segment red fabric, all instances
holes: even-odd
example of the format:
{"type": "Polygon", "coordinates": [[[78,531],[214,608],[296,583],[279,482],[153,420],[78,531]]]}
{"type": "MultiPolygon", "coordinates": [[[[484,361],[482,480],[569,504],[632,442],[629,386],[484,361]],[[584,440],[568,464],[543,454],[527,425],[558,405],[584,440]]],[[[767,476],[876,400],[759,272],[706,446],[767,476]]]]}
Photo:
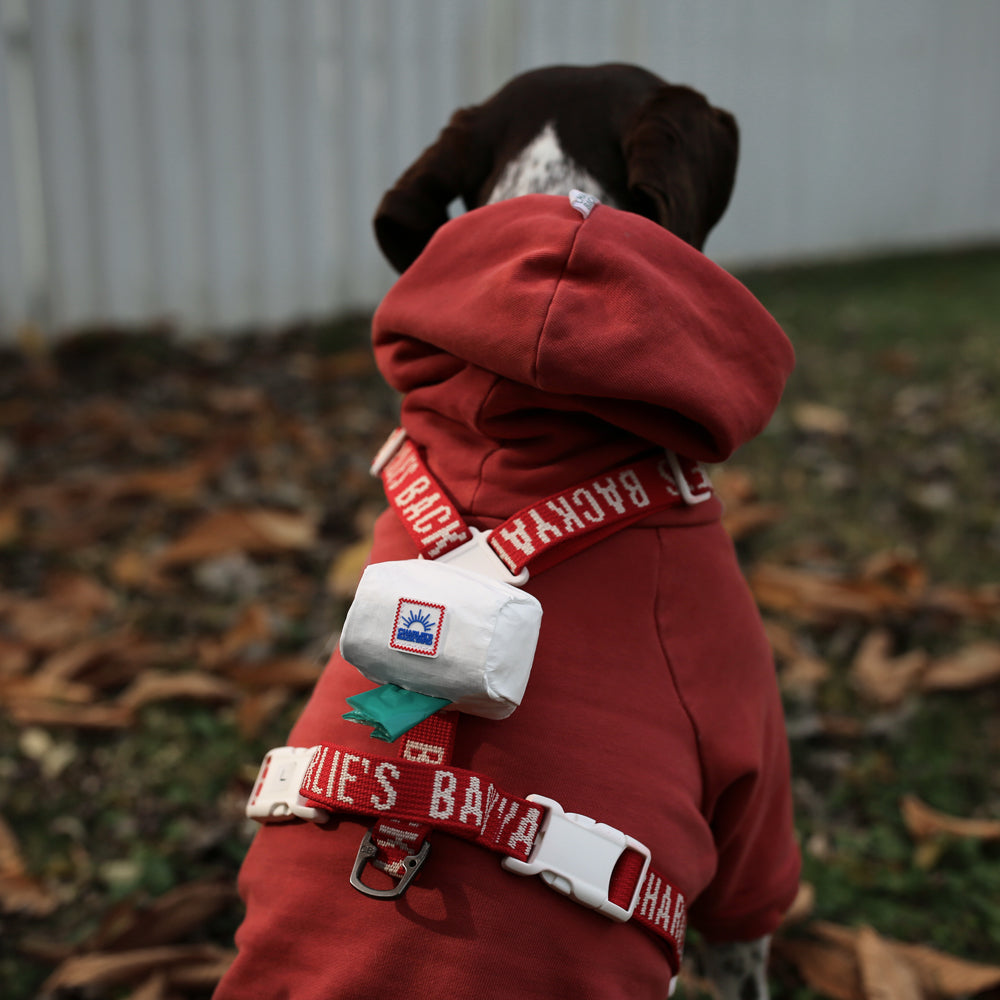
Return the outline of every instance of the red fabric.
{"type": "MultiPolygon", "coordinates": [[[[402,422],[461,511],[476,527],[491,527],[524,505],[631,458],[654,442],[698,459],[720,459],[766,424],[791,365],[791,350],[777,326],[741,285],[653,223],[601,206],[585,221],[561,198],[531,196],[477,210],[448,223],[392,289],[375,317],[376,358],[389,381],[404,392],[402,422]]],[[[799,864],[791,823],[787,746],[770,652],[714,499],[696,507],[665,511],[611,536],[527,582],[545,612],[531,679],[522,706],[503,722],[462,717],[453,758],[455,765],[484,773],[515,794],[539,793],[624,831],[649,846],[663,874],[692,901],[691,923],[712,939],[751,939],[771,931],[796,892],[799,864]]],[[[217,992],[218,997],[356,998],[665,997],[672,970],[650,934],[587,911],[532,879],[503,872],[492,852],[439,832],[419,880],[398,903],[365,899],[347,881],[367,821],[346,818],[326,826],[291,824],[261,828],[244,863],[240,886],[249,910],[237,937],[239,956],[217,992]]],[[[345,698],[368,684],[335,654],[288,742],[297,745],[333,742],[372,752],[367,730],[340,719],[345,698]]],[[[394,514],[386,512],[377,524],[372,561],[413,557],[413,543],[394,514]]]]}

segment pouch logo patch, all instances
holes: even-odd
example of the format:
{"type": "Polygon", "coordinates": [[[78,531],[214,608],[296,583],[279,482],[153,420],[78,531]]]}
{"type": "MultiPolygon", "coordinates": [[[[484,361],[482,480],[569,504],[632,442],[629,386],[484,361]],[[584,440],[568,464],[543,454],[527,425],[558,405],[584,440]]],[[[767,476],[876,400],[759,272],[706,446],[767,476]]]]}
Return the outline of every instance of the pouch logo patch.
{"type": "Polygon", "coordinates": [[[433,657],[437,655],[446,606],[411,599],[401,598],[398,603],[389,646],[394,649],[410,653],[433,657]]]}

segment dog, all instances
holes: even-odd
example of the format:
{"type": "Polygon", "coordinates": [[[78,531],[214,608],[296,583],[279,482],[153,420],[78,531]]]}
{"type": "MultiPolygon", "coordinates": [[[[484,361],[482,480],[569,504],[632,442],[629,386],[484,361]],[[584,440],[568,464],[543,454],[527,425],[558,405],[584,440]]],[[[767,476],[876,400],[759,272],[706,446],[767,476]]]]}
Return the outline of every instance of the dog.
{"type": "Polygon", "coordinates": [[[606,204],[650,218],[699,250],[729,204],[735,178],[739,141],[737,123],[729,112],[711,106],[702,94],[686,86],[672,85],[642,68],[621,63],[593,67],[559,66],[530,71],[515,78],[483,104],[458,110],[436,141],[401,176],[383,198],[374,217],[375,235],[385,256],[399,272],[405,270],[448,217],[449,204],[461,198],[467,210],[510,197],[532,193],[567,194],[574,188],[590,193],[606,204]]]}
{"type": "MultiPolygon", "coordinates": [[[[791,350],[776,324],[738,283],[698,254],[733,192],[738,145],[736,121],[691,88],[671,85],[639,67],[553,67],[521,75],[479,106],[462,109],[382,199],[373,221],[379,246],[401,276],[375,315],[372,338],[382,373],[403,396],[403,423],[470,524],[494,530],[526,502],[553,495],[541,537],[569,531],[647,494],[619,465],[655,445],[692,460],[719,461],[766,424],[791,366],[791,350]],[[469,211],[449,222],[449,206],[458,198],[469,211]]],[[[529,785],[613,821],[661,854],[707,941],[704,966],[723,1000],[765,998],[768,939],[798,886],[799,861],[792,831],[787,746],[770,651],[721,524],[719,501],[702,490],[684,509],[646,518],[528,580],[545,613],[525,702],[499,723],[462,715],[455,749],[457,765],[491,771],[511,785],[529,785]]],[[[351,819],[334,825],[266,827],[252,846],[240,880],[249,913],[237,938],[239,957],[220,987],[217,1000],[240,996],[664,996],[675,971],[640,932],[620,929],[542,887],[512,884],[476,846],[449,839],[445,858],[393,907],[354,898],[331,873],[350,866],[351,819]]],[[[289,741],[294,747],[346,740],[362,757],[367,743],[332,709],[359,684],[357,672],[336,653],[289,741]]],[[[391,510],[377,528],[372,561],[413,558],[418,551],[391,510]]],[[[340,795],[355,778],[343,766],[340,795]]]]}

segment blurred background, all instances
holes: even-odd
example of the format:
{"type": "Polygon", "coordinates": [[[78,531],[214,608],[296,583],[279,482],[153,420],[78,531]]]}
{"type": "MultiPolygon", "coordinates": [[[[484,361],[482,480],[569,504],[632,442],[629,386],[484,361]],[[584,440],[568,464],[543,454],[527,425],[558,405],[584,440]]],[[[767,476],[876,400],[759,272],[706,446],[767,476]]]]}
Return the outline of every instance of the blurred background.
{"type": "Polygon", "coordinates": [[[175,0],[0,0],[0,335],[9,338],[25,323],[48,330],[167,320],[186,330],[234,330],[373,306],[392,280],[371,238],[369,219],[382,193],[460,106],[480,102],[517,72],[549,63],[637,62],[673,82],[691,84],[736,115],[743,134],[735,198],[707,249],[723,265],[769,264],[896,249],[973,243],[1000,237],[999,5],[983,1],[897,0],[803,3],[798,0],[561,0],[175,0]]]}
{"type": "MultiPolygon", "coordinates": [[[[770,427],[712,475],[732,537],[773,646],[792,746],[796,822],[804,859],[802,892],[773,949],[774,995],[781,1000],[911,1000],[1000,996],[1000,82],[1000,4],[992,0],[713,0],[0,0],[0,998],[205,998],[233,956],[237,870],[255,830],[242,811],[264,752],[283,743],[336,641],[384,501],[367,463],[398,418],[398,400],[374,369],[368,317],[394,277],[376,248],[369,221],[383,192],[461,107],[481,101],[519,71],[548,64],[630,61],[700,90],[739,119],[742,150],[733,200],[706,249],[755,293],[793,339],[798,364],[770,427]]],[[[702,996],[694,934],[680,996],[702,996]]]]}

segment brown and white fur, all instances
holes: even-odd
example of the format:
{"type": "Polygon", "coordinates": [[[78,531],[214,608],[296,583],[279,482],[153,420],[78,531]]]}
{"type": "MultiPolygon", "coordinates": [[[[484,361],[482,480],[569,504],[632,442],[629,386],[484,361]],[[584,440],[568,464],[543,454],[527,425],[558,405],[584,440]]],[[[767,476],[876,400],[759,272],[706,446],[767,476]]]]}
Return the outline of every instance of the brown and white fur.
{"type": "MultiPolygon", "coordinates": [[[[516,77],[483,104],[458,110],[435,142],[403,174],[383,198],[374,220],[377,239],[388,261],[402,273],[446,220],[451,202],[460,198],[468,209],[528,193],[567,194],[573,187],[596,196],[604,203],[648,217],[699,249],[728,204],[734,181],[738,150],[738,129],[730,113],[713,107],[698,91],[668,83],[640,68],[619,63],[590,67],[557,66],[533,71],[516,77]]],[[[764,1000],[768,994],[766,978],[768,938],[710,945],[705,951],[705,971],[723,1000],[764,1000]]]]}

